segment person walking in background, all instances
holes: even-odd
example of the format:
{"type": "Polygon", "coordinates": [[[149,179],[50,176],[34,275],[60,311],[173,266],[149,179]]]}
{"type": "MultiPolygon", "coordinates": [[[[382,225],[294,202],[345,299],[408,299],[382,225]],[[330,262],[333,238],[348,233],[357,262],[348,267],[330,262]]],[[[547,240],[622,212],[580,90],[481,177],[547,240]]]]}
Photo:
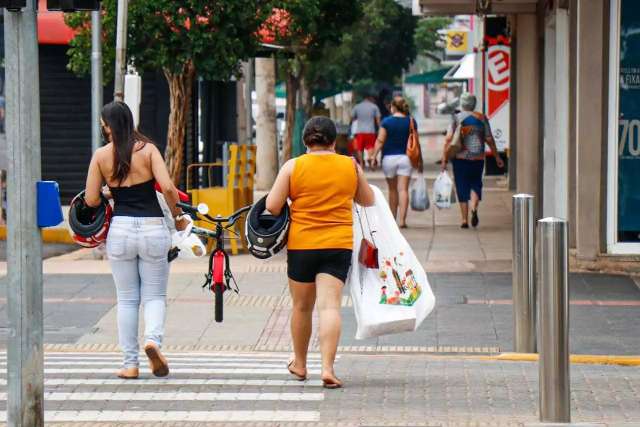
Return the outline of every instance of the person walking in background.
{"type": "MultiPolygon", "coordinates": [[[[382,121],[373,154],[375,160],[378,154],[382,150],[382,167],[388,186],[390,207],[401,228],[407,228],[406,220],[409,202],[409,184],[413,168],[410,160],[406,153],[408,140],[412,125],[417,137],[418,133],[417,123],[410,115],[410,109],[408,104],[402,96],[395,96],[391,103],[391,109],[392,115],[382,121]]],[[[419,171],[423,169],[422,156],[418,165],[419,171]]]]}
{"type": "Polygon", "coordinates": [[[460,139],[461,149],[452,160],[455,184],[462,218],[461,229],[469,228],[469,201],[471,204],[471,225],[476,228],[479,223],[478,207],[482,197],[483,176],[485,161],[485,143],[489,146],[496,159],[497,166],[503,169],[504,163],[500,157],[495,143],[487,117],[481,113],[474,111],[476,104],[476,97],[469,93],[463,93],[460,98],[460,105],[461,111],[452,116],[452,121],[447,132],[441,164],[442,171],[446,169],[448,158],[447,153],[457,127],[460,126],[460,139]]]}
{"type": "Polygon", "coordinates": [[[288,268],[289,286],[293,302],[291,325],[294,357],[288,364],[289,372],[299,380],[305,380],[307,376],[307,353],[312,331],[312,311],[317,300],[319,314],[320,348],[322,356],[321,378],[325,388],[339,388],[343,385],[334,372],[334,363],[341,331],[341,311],[342,290],[351,265],[353,245],[353,230],[352,209],[354,201],[363,206],[372,206],[375,201],[375,196],[367,181],[361,168],[349,157],[335,153],[336,128],[334,123],[327,117],[314,117],[307,122],[303,132],[303,141],[308,150],[307,154],[288,161],[282,168],[267,198],[266,207],[273,215],[279,215],[288,199],[291,200],[291,222],[288,239],[288,268]]]}
{"type": "Polygon", "coordinates": [[[138,337],[139,309],[140,303],[144,304],[145,335],[145,352],[148,357],[153,374],[160,377],[168,375],[169,369],[167,361],[160,351],[163,340],[166,305],[166,296],[169,268],[167,254],[171,244],[171,236],[156,195],[154,183],[158,182],[174,218],[177,230],[183,230],[188,223],[176,206],[178,195],[159,150],[150,140],[135,129],[132,113],[125,103],[115,101],[103,107],[101,123],[103,136],[107,144],[95,152],[90,163],[86,184],[85,203],[93,208],[101,204],[102,185],[106,182],[114,202],[113,218],[109,229],[106,246],[117,293],[117,315],[119,344],[124,354],[123,368],[116,374],[121,378],[133,379],[139,376],[139,348],[138,337]]]}
{"type": "Polygon", "coordinates": [[[384,88],[380,90],[376,102],[381,114],[381,118],[383,119],[391,115],[391,112],[389,111],[389,107],[391,99],[391,92],[388,88],[384,88]]]}
{"type": "Polygon", "coordinates": [[[351,115],[351,120],[350,124],[357,120],[355,136],[355,148],[356,158],[361,166],[365,168],[364,159],[364,153],[367,152],[367,162],[369,167],[372,167],[374,159],[372,155],[376,138],[376,133],[377,129],[380,125],[381,114],[379,108],[375,103],[375,99],[372,95],[367,94],[364,99],[353,108],[351,115]]]}

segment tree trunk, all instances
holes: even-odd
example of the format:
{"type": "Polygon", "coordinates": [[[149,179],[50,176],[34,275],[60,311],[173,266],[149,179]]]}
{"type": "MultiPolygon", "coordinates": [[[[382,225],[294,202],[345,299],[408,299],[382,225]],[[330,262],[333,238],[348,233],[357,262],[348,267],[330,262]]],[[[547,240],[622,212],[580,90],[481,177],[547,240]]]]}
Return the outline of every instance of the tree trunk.
{"type": "Polygon", "coordinates": [[[274,184],[279,168],[277,144],[277,129],[275,87],[276,82],[275,63],[274,58],[255,58],[255,83],[258,107],[258,113],[256,119],[256,144],[257,148],[256,155],[257,171],[255,185],[258,190],[269,190],[274,184]]]}
{"type": "Polygon", "coordinates": [[[190,60],[183,68],[180,73],[174,73],[164,70],[164,73],[168,83],[170,95],[170,110],[168,126],[167,143],[165,154],[165,159],[171,178],[177,186],[180,183],[183,171],[184,153],[188,114],[191,104],[192,91],[195,74],[195,67],[190,60]]]}
{"type": "Polygon", "coordinates": [[[286,81],[286,133],[283,145],[283,161],[287,161],[291,158],[295,121],[295,117],[297,93],[299,89],[299,78],[295,75],[293,71],[288,71],[286,81]]]}

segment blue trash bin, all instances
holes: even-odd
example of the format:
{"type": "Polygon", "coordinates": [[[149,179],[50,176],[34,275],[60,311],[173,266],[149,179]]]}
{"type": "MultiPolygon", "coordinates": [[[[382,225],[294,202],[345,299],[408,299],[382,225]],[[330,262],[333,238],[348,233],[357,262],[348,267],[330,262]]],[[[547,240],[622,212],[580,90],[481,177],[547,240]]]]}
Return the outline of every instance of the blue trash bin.
{"type": "Polygon", "coordinates": [[[59,225],[63,221],[63,217],[58,183],[54,181],[39,181],[37,184],[37,221],[39,227],[50,227],[59,225]]]}

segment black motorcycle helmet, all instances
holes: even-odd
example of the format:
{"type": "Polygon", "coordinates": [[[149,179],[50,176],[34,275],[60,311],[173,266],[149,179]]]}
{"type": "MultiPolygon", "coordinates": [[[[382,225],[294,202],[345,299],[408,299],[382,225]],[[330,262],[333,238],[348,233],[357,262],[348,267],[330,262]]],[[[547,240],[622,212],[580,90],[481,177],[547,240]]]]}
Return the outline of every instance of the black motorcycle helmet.
{"type": "Polygon", "coordinates": [[[84,191],[75,196],[70,205],[69,218],[69,226],[71,230],[71,235],[75,242],[84,247],[95,247],[106,240],[112,214],[112,208],[109,202],[103,197],[101,197],[101,204],[97,207],[90,207],[85,203],[84,196],[84,191]]]}
{"type": "Polygon", "coordinates": [[[265,259],[269,258],[277,253],[286,246],[290,220],[290,211],[286,203],[280,215],[276,216],[266,212],[266,196],[255,203],[250,210],[246,220],[246,236],[250,253],[257,258],[261,259],[265,259]]]}

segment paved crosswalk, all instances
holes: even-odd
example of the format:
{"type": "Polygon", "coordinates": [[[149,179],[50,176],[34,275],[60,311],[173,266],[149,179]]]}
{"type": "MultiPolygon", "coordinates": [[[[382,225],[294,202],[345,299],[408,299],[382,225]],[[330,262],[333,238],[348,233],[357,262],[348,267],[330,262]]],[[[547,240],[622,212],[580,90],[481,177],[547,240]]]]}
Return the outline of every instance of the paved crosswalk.
{"type": "MultiPolygon", "coordinates": [[[[221,352],[166,353],[170,363],[171,375],[166,378],[154,378],[147,367],[145,356],[141,355],[141,377],[136,380],[123,380],[115,377],[115,371],[119,368],[122,356],[118,353],[72,353],[57,352],[45,354],[45,422],[106,422],[147,422],[151,423],[183,421],[200,422],[320,422],[320,406],[325,397],[321,382],[318,378],[320,371],[319,355],[310,355],[308,367],[309,375],[317,377],[303,382],[292,379],[286,368],[289,355],[282,353],[237,353],[221,352]]],[[[6,422],[7,379],[6,375],[7,353],[0,353],[0,422],[6,422]]]]}

